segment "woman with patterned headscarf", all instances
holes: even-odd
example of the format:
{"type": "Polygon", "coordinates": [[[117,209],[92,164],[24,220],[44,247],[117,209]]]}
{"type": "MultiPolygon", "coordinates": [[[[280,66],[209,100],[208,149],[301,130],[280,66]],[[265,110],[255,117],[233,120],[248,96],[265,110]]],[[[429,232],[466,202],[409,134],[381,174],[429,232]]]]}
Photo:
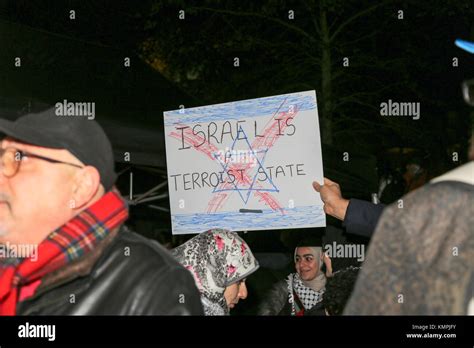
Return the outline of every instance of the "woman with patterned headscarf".
{"type": "Polygon", "coordinates": [[[245,279],[258,269],[259,265],[246,242],[236,233],[220,229],[214,229],[197,235],[182,245],[172,250],[173,256],[187,269],[193,274],[197,286],[201,294],[201,299],[204,309],[205,315],[228,315],[230,309],[234,307],[240,299],[245,299],[247,295],[245,279]]]}

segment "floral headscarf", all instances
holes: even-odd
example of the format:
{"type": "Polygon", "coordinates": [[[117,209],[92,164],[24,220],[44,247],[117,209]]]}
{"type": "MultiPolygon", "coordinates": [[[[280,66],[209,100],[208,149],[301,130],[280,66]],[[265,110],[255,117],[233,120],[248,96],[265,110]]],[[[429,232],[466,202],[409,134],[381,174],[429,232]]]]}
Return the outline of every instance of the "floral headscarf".
{"type": "Polygon", "coordinates": [[[246,242],[237,233],[219,229],[213,229],[195,236],[187,242],[171,251],[174,257],[187,269],[193,274],[196,284],[201,294],[201,298],[204,308],[205,315],[226,315],[230,313],[224,296],[224,292],[227,287],[245,278],[258,269],[259,265],[246,242]]]}

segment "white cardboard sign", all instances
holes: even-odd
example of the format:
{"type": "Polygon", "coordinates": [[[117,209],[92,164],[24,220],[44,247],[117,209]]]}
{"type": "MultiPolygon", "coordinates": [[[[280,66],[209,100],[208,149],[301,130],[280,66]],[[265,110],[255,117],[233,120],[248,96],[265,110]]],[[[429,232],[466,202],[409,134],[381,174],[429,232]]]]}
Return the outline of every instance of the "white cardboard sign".
{"type": "Polygon", "coordinates": [[[323,170],[318,116],[315,90],[303,92],[164,112],[166,150],[171,213],[173,234],[199,233],[214,228],[225,228],[233,231],[320,227],[326,224],[320,196],[312,189],[312,180],[323,182],[323,170]]]}

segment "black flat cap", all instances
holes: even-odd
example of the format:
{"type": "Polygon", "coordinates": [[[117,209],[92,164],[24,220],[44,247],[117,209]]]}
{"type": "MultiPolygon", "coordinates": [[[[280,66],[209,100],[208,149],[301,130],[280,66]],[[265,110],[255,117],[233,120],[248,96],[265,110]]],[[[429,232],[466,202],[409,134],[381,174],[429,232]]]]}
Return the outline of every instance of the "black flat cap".
{"type": "Polygon", "coordinates": [[[111,144],[107,136],[101,127],[95,120],[82,116],[56,116],[56,108],[53,107],[42,112],[34,114],[28,114],[21,117],[14,121],[4,119],[0,119],[0,135],[8,136],[25,143],[38,146],[57,149],[66,149],[83,163],[95,167],[100,174],[102,184],[107,191],[111,189],[115,182],[117,176],[114,169],[114,158],[111,144]]]}

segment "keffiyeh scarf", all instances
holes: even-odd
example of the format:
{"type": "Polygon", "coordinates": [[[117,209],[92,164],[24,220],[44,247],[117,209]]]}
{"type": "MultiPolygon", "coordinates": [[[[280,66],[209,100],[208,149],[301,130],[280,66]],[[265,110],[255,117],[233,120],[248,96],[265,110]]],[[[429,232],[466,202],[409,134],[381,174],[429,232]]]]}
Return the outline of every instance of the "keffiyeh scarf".
{"type": "MultiPolygon", "coordinates": [[[[318,292],[309,287],[304,284],[298,273],[291,273],[286,280],[288,288],[289,300],[292,310],[291,315],[297,315],[303,310],[309,310],[319,303],[323,301],[323,295],[325,291],[325,287],[322,287],[318,292]],[[295,293],[304,308],[299,308],[295,295],[295,293]]],[[[321,277],[325,278],[324,274],[320,273],[317,277],[321,277]]]]}
{"type": "MultiPolygon", "coordinates": [[[[288,276],[287,281],[289,300],[288,300],[292,307],[291,315],[303,315],[304,311],[309,310],[322,301],[326,283],[326,276],[332,276],[332,267],[330,258],[323,252],[321,247],[307,247],[312,250],[313,255],[318,261],[319,267],[319,271],[316,277],[310,281],[306,281],[302,280],[298,273],[293,273],[288,276]],[[326,265],[327,270],[325,275],[321,270],[323,265],[326,265]],[[300,308],[302,304],[304,308],[300,308]]],[[[294,261],[296,261],[298,246],[294,253],[294,261]]]]}

